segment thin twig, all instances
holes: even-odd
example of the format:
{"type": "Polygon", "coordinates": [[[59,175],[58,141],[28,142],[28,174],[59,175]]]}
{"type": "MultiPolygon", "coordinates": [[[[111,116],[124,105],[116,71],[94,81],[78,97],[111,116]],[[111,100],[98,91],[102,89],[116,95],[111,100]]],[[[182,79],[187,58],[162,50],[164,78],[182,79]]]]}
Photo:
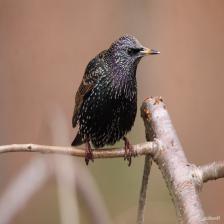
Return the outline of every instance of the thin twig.
{"type": "Polygon", "coordinates": [[[152,159],[150,155],[146,155],[145,157],[145,161],[143,174],[141,188],[140,192],[138,208],[137,219],[137,224],[143,224],[144,222],[144,213],[146,200],[146,196],[148,185],[148,181],[151,169],[152,161],[152,159]]]}
{"type": "MultiPolygon", "coordinates": [[[[144,173],[143,172],[142,186],[139,200],[138,219],[138,223],[143,224],[144,210],[146,199],[146,193],[151,164],[151,159],[156,163],[161,171],[166,182],[172,198],[177,214],[179,224],[186,224],[207,224],[206,219],[204,215],[198,195],[197,188],[197,182],[201,184],[209,180],[213,180],[224,177],[224,161],[216,162],[202,166],[197,167],[197,166],[188,162],[167,111],[164,103],[163,103],[161,98],[156,97],[145,100],[142,107],[142,115],[146,129],[146,138],[151,141],[136,145],[133,148],[137,155],[146,155],[144,173]],[[155,138],[159,140],[152,141],[155,138]]],[[[51,153],[75,156],[84,157],[86,152],[82,149],[78,149],[73,147],[52,146],[29,144],[14,144],[0,146],[0,154],[12,152],[28,152],[51,153]]],[[[92,197],[95,195],[89,191],[90,178],[82,179],[87,174],[85,174],[83,169],[75,168],[80,171],[76,181],[77,189],[82,192],[88,205],[92,206],[90,210],[92,212],[95,208],[94,203],[99,199],[92,197]]],[[[124,149],[98,149],[93,152],[94,158],[110,158],[123,157],[125,153],[124,149]]],[[[5,200],[1,200],[0,207],[3,207],[0,210],[5,211],[3,206],[5,201],[9,202],[10,198],[7,196],[5,200]]],[[[94,214],[99,214],[103,209],[104,205],[99,211],[94,211],[94,214]]],[[[96,223],[100,223],[97,216],[93,217],[96,223]]],[[[46,177],[39,180],[42,184],[46,177]]],[[[7,219],[12,217],[10,213],[7,217],[7,219]]]]}
{"type": "MultiPolygon", "coordinates": [[[[140,193],[139,198],[137,216],[137,224],[143,224],[144,222],[144,213],[147,196],[147,194],[148,182],[152,164],[152,159],[150,155],[146,155],[145,158],[145,162],[144,167],[142,180],[140,193]]],[[[147,141],[153,141],[155,136],[154,137],[154,132],[152,128],[152,124],[150,120],[144,119],[145,115],[145,114],[144,110],[141,110],[141,116],[143,119],[145,127],[146,133],[145,131],[147,141]]]]}
{"type": "Polygon", "coordinates": [[[201,169],[202,175],[202,179],[204,183],[210,180],[215,180],[220,178],[224,178],[224,161],[218,161],[220,162],[215,162],[204,165],[203,166],[199,166],[200,171],[201,169]]]}
{"type": "MultiPolygon", "coordinates": [[[[11,145],[4,145],[0,146],[0,154],[2,153],[17,152],[37,152],[45,154],[49,154],[52,153],[68,155],[81,157],[85,157],[85,150],[72,147],[60,146],[49,146],[45,145],[29,144],[13,144],[11,145]]],[[[93,153],[94,159],[101,158],[111,158],[124,157],[125,153],[125,150],[121,148],[122,149],[98,149],[93,151],[93,153]]],[[[151,154],[153,155],[157,150],[158,146],[157,142],[144,142],[146,143],[141,143],[133,146],[133,148],[135,152],[138,156],[142,155],[151,154]]]]}

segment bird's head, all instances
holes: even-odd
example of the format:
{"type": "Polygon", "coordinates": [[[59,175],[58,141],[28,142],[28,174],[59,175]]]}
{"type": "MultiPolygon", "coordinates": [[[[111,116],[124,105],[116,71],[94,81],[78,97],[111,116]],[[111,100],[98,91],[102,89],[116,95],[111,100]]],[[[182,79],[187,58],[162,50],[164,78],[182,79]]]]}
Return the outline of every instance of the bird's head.
{"type": "Polygon", "coordinates": [[[116,64],[122,65],[125,66],[130,66],[133,62],[133,64],[138,63],[143,56],[159,54],[160,52],[156,50],[151,49],[144,47],[135,37],[128,35],[126,35],[119,38],[119,39],[112,43],[112,44],[108,50],[110,55],[114,60],[116,64]]]}

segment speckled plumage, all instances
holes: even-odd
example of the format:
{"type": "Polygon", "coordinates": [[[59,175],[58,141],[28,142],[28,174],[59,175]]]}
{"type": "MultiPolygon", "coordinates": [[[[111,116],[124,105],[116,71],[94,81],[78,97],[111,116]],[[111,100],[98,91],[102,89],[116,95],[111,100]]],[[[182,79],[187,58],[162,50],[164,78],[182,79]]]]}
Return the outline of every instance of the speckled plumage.
{"type": "Polygon", "coordinates": [[[137,66],[141,58],[146,54],[154,54],[159,52],[151,50],[150,53],[141,45],[137,39],[131,36],[123,36],[113,43],[108,50],[103,51],[90,61],[86,68],[83,79],[76,94],[75,102],[75,106],[72,123],[74,128],[79,123],[79,130],[77,135],[72,144],[73,145],[79,145],[85,142],[91,141],[96,148],[106,145],[112,145],[126,135],[132,128],[136,116],[137,106],[137,93],[136,72],[137,66]]]}

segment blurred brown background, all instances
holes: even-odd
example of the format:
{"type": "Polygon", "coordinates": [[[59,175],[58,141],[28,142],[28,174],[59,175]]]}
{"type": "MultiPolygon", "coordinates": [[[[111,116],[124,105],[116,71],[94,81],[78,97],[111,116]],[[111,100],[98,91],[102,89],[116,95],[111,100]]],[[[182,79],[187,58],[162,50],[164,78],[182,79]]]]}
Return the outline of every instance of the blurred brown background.
{"type": "MultiPolygon", "coordinates": [[[[224,65],[224,0],[200,0],[196,1],[160,0],[132,1],[134,0],[113,1],[39,0],[0,0],[0,9],[0,144],[25,143],[53,144],[52,135],[49,125],[54,120],[55,108],[60,108],[65,117],[66,123],[69,127],[69,141],[63,143],[68,145],[76,133],[71,127],[71,120],[74,103],[74,94],[80,82],[86,65],[90,59],[103,49],[108,48],[112,41],[124,34],[131,34],[135,36],[146,46],[160,50],[161,54],[157,57],[146,57],[140,64],[137,75],[138,83],[138,101],[139,107],[144,99],[149,96],[159,95],[163,96],[188,158],[192,163],[201,164],[224,158],[222,139],[224,131],[224,107],[223,103],[224,65]]],[[[141,179],[143,164],[143,158],[136,158],[130,169],[121,159],[98,161],[88,167],[93,175],[105,202],[113,223],[135,223],[136,209],[141,179]]],[[[25,205],[10,223],[20,224],[31,223],[60,223],[57,201],[56,184],[52,177],[25,205]]],[[[150,181],[150,188],[148,192],[148,202],[145,220],[151,223],[176,223],[175,212],[164,182],[159,171],[154,166],[150,181]]],[[[207,216],[220,216],[218,223],[224,223],[224,205],[223,180],[217,180],[205,185],[200,195],[207,216]]],[[[1,155],[0,160],[0,191],[1,195],[29,160],[35,158],[36,154],[20,153],[19,154],[1,155]]],[[[144,141],[144,128],[138,112],[138,117],[130,135],[133,144],[144,141]]],[[[86,212],[81,199],[79,199],[80,223],[91,223],[86,212]]]]}

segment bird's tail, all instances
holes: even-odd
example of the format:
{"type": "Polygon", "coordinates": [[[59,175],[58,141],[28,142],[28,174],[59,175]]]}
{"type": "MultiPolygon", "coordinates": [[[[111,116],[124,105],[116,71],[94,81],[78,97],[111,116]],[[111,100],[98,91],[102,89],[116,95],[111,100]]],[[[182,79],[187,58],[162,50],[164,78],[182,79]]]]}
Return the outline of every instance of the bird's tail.
{"type": "Polygon", "coordinates": [[[80,134],[81,133],[77,133],[77,134],[71,145],[73,146],[77,146],[83,144],[84,142],[80,134]]]}

